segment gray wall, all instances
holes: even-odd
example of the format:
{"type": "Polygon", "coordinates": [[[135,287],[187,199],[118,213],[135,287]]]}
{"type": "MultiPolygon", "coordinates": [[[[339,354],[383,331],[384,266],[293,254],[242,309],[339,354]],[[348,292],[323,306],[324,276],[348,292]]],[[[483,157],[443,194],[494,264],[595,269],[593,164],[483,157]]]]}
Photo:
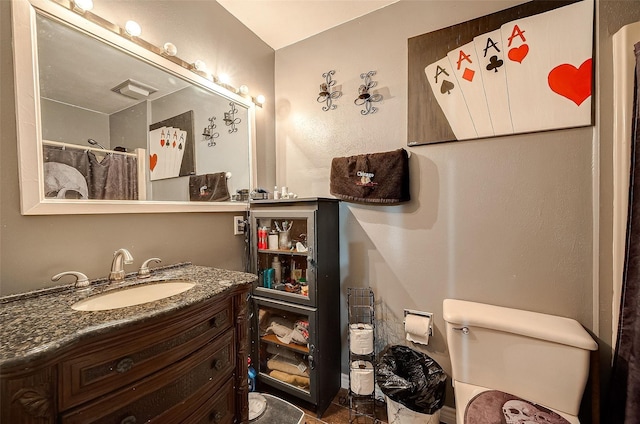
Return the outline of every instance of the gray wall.
{"type": "MultiPolygon", "coordinates": [[[[142,215],[22,216],[19,209],[18,166],[16,135],[10,12],[12,2],[0,1],[1,73],[1,132],[0,255],[0,294],[5,295],[53,285],[49,277],[59,272],[72,269],[84,272],[91,278],[105,277],[109,271],[113,251],[121,247],[128,248],[135,257],[134,264],[126,267],[128,271],[135,271],[143,260],[155,256],[162,258],[164,265],[188,260],[198,264],[242,270],[243,241],[241,236],[232,236],[233,213],[148,214],[142,215]]],[[[122,26],[127,19],[137,20],[143,28],[142,38],[160,47],[168,40],[178,46],[178,56],[189,62],[204,60],[215,73],[226,72],[231,76],[233,85],[248,84],[253,95],[263,94],[268,98],[265,107],[256,111],[259,175],[263,181],[273,180],[273,166],[265,166],[273,156],[274,122],[274,51],[223,9],[217,2],[183,1],[154,1],[151,8],[149,2],[120,1],[96,2],[95,13],[122,26]],[[160,22],[188,23],[188,25],[159,25],[160,22]]]]}
{"type": "Polygon", "coordinates": [[[83,109],[77,107],[47,99],[42,99],[41,104],[43,132],[43,139],[53,141],[64,142],[87,146],[91,146],[86,142],[89,138],[94,139],[107,148],[110,148],[110,124],[108,115],[83,109]]]}
{"type": "MultiPolygon", "coordinates": [[[[348,287],[371,286],[376,294],[379,349],[387,344],[404,344],[403,308],[435,312],[434,335],[427,347],[419,348],[450,370],[442,308],[443,299],[453,297],[575,318],[594,334],[600,345],[602,386],[593,388],[605,392],[611,347],[611,132],[612,128],[611,35],[625,23],[640,20],[640,3],[627,1],[597,1],[599,27],[595,28],[597,59],[595,104],[597,113],[596,126],[472,141],[407,148],[407,42],[408,38],[510,7],[521,1],[402,1],[276,52],[277,183],[300,195],[328,195],[331,158],[406,147],[410,154],[412,202],[404,206],[380,207],[341,203],[341,242],[342,292],[348,287]],[[377,113],[364,117],[353,103],[361,80],[359,74],[375,69],[379,92],[385,95],[377,113]],[[343,95],[335,111],[323,112],[316,98],[323,73],[333,69],[343,95]]],[[[346,334],[343,329],[342,372],[347,372],[346,334]]]]}

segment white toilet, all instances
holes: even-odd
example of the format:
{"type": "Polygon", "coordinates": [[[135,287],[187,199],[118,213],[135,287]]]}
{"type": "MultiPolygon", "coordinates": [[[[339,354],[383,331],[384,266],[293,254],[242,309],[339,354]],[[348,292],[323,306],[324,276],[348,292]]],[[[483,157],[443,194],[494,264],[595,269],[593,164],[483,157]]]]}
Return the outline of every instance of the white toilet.
{"type": "Polygon", "coordinates": [[[445,321],[455,397],[457,424],[477,424],[485,422],[505,422],[509,424],[537,422],[558,424],[579,423],[577,416],[589,371],[590,351],[597,350],[597,344],[580,324],[573,319],[453,299],[445,299],[443,303],[443,316],[445,321]]]}

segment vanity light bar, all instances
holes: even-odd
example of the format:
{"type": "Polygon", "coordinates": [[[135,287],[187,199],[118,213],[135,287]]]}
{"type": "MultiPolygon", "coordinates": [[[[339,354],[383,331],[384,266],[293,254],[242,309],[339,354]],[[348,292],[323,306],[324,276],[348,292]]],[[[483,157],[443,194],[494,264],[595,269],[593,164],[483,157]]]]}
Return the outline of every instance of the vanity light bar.
{"type": "MultiPolygon", "coordinates": [[[[169,60],[180,66],[193,72],[243,97],[250,98],[253,103],[259,107],[263,107],[266,98],[262,95],[254,97],[249,95],[248,88],[246,85],[242,85],[240,90],[226,83],[221,81],[210,73],[206,68],[202,70],[197,68],[196,63],[205,63],[198,60],[193,64],[186,62],[174,55],[178,51],[172,43],[165,43],[162,49],[131,33],[124,28],[110,22],[91,12],[90,9],[84,9],[82,5],[86,4],[86,1],[80,0],[49,0],[59,5],[82,16],[89,21],[106,29],[122,36],[144,48],[169,60]],[[246,87],[246,93],[241,90],[246,87]]],[[[92,8],[94,2],[90,1],[92,8]]]]}

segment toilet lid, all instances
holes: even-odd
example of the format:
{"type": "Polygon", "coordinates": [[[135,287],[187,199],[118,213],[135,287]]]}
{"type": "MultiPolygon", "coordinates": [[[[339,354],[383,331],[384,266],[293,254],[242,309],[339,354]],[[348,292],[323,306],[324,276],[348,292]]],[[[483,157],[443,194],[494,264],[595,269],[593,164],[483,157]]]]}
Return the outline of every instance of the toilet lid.
{"type": "Polygon", "coordinates": [[[472,398],[465,411],[465,417],[464,422],[468,424],[482,424],[495,423],[518,424],[535,424],[539,423],[550,424],[569,424],[568,421],[556,413],[544,407],[523,399],[511,394],[495,390],[489,390],[481,393],[472,398]]]}

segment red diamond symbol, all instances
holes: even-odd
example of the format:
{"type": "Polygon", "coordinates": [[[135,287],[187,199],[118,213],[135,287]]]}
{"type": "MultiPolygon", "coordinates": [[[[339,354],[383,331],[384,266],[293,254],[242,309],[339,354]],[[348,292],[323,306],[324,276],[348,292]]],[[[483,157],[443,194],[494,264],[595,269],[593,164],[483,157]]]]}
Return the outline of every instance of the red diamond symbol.
{"type": "Polygon", "coordinates": [[[476,72],[468,68],[465,68],[462,77],[470,82],[473,80],[475,73],[476,72]]]}

